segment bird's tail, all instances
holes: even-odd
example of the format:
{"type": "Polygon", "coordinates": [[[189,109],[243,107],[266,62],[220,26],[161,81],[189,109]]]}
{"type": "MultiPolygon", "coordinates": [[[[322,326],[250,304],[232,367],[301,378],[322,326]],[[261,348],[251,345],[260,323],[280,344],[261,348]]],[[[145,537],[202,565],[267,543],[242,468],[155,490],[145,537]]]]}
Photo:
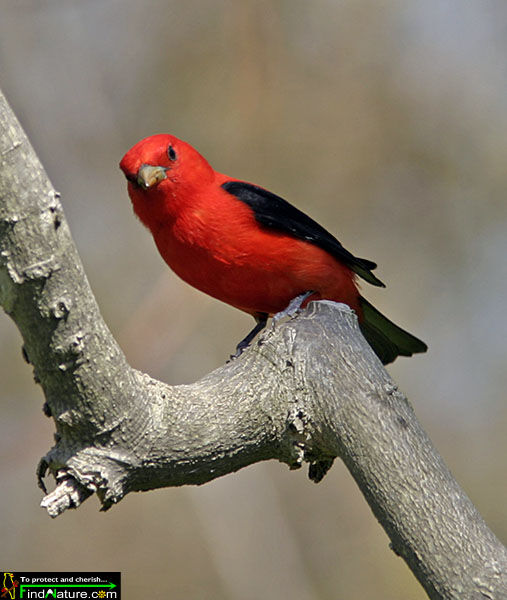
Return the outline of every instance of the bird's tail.
{"type": "Polygon", "coordinates": [[[365,299],[360,296],[360,304],[363,314],[363,318],[359,324],[361,330],[364,336],[372,348],[383,364],[391,363],[398,356],[410,356],[415,353],[425,352],[427,349],[427,345],[417,338],[399,327],[382,314],[365,299]]]}

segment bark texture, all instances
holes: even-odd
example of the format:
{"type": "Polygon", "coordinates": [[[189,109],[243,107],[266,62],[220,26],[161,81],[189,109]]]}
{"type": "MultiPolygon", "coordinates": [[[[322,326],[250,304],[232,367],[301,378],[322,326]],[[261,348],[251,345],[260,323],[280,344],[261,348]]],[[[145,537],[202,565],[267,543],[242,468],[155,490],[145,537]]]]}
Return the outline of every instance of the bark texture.
{"type": "Polygon", "coordinates": [[[414,411],[362,337],[354,313],[346,306],[329,302],[312,303],[295,319],[276,325],[238,358],[191,385],[169,386],[131,368],[101,317],[64,218],[59,198],[4,98],[0,96],[0,303],[22,332],[25,358],[33,365],[35,377],[44,390],[47,414],[53,417],[56,427],[55,444],[41,461],[39,471],[40,484],[48,471],[56,478],[56,489],[41,502],[53,518],[96,492],[105,510],[129,492],[187,484],[201,484],[260,460],[277,459],[296,469],[308,461],[310,478],[318,482],[338,457],[343,459],[392,542],[393,551],[403,557],[431,598],[488,599],[507,598],[507,553],[452,476],[415,417],[414,411]]]}

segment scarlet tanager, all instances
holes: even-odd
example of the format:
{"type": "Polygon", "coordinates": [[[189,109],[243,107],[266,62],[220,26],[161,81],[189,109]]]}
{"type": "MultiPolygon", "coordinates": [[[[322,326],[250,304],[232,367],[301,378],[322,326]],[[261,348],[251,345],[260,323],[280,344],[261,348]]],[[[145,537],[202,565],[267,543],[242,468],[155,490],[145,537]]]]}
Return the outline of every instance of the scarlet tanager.
{"type": "Polygon", "coordinates": [[[385,286],[371,271],[377,267],[374,262],[356,257],[345,249],[337,239],[312,219],[280,197],[261,187],[219,173],[189,144],[171,135],[160,134],[145,138],[132,147],[121,160],[120,167],[128,181],[128,191],[135,213],[152,234],[160,254],[173,271],[189,284],[206,293],[254,316],[258,326],[244,339],[248,342],[265,326],[267,318],[285,309],[294,298],[308,292],[313,292],[307,300],[326,299],[347,304],[356,312],[363,335],[384,364],[390,363],[399,355],[407,356],[428,350],[423,342],[394,324],[360,295],[356,281],[357,276],[376,286],[385,286]]]}

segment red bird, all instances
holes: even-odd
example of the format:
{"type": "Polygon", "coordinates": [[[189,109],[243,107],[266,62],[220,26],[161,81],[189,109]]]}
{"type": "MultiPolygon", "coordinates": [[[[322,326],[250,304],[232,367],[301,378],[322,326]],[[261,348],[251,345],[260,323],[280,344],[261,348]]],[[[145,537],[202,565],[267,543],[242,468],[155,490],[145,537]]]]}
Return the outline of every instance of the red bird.
{"type": "Polygon", "coordinates": [[[206,293],[254,316],[258,325],[237,349],[244,347],[265,325],[267,318],[285,309],[293,298],[311,291],[310,299],[326,299],[345,303],[356,311],[362,333],[384,364],[390,363],[399,355],[407,356],[428,350],[425,344],[387,319],[359,294],[356,279],[357,275],[375,286],[385,286],[372,272],[377,265],[369,260],[357,258],[345,249],[337,239],[312,219],[280,197],[256,185],[231,178],[215,171],[193,147],[171,135],[161,134],[143,139],[131,148],[121,160],[120,167],[128,181],[128,191],[135,213],[152,234],[160,254],[173,271],[189,284],[206,293]]]}

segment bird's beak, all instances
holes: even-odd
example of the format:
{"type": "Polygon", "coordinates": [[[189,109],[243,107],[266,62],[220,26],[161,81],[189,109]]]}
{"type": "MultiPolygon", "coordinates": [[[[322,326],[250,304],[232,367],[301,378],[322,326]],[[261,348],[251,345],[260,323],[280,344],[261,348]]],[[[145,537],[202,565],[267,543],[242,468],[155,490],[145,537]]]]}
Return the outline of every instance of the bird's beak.
{"type": "Polygon", "coordinates": [[[140,168],[137,174],[137,184],[145,189],[149,189],[157,185],[162,181],[167,178],[166,172],[167,168],[160,166],[155,166],[147,164],[143,164],[140,168]]]}

